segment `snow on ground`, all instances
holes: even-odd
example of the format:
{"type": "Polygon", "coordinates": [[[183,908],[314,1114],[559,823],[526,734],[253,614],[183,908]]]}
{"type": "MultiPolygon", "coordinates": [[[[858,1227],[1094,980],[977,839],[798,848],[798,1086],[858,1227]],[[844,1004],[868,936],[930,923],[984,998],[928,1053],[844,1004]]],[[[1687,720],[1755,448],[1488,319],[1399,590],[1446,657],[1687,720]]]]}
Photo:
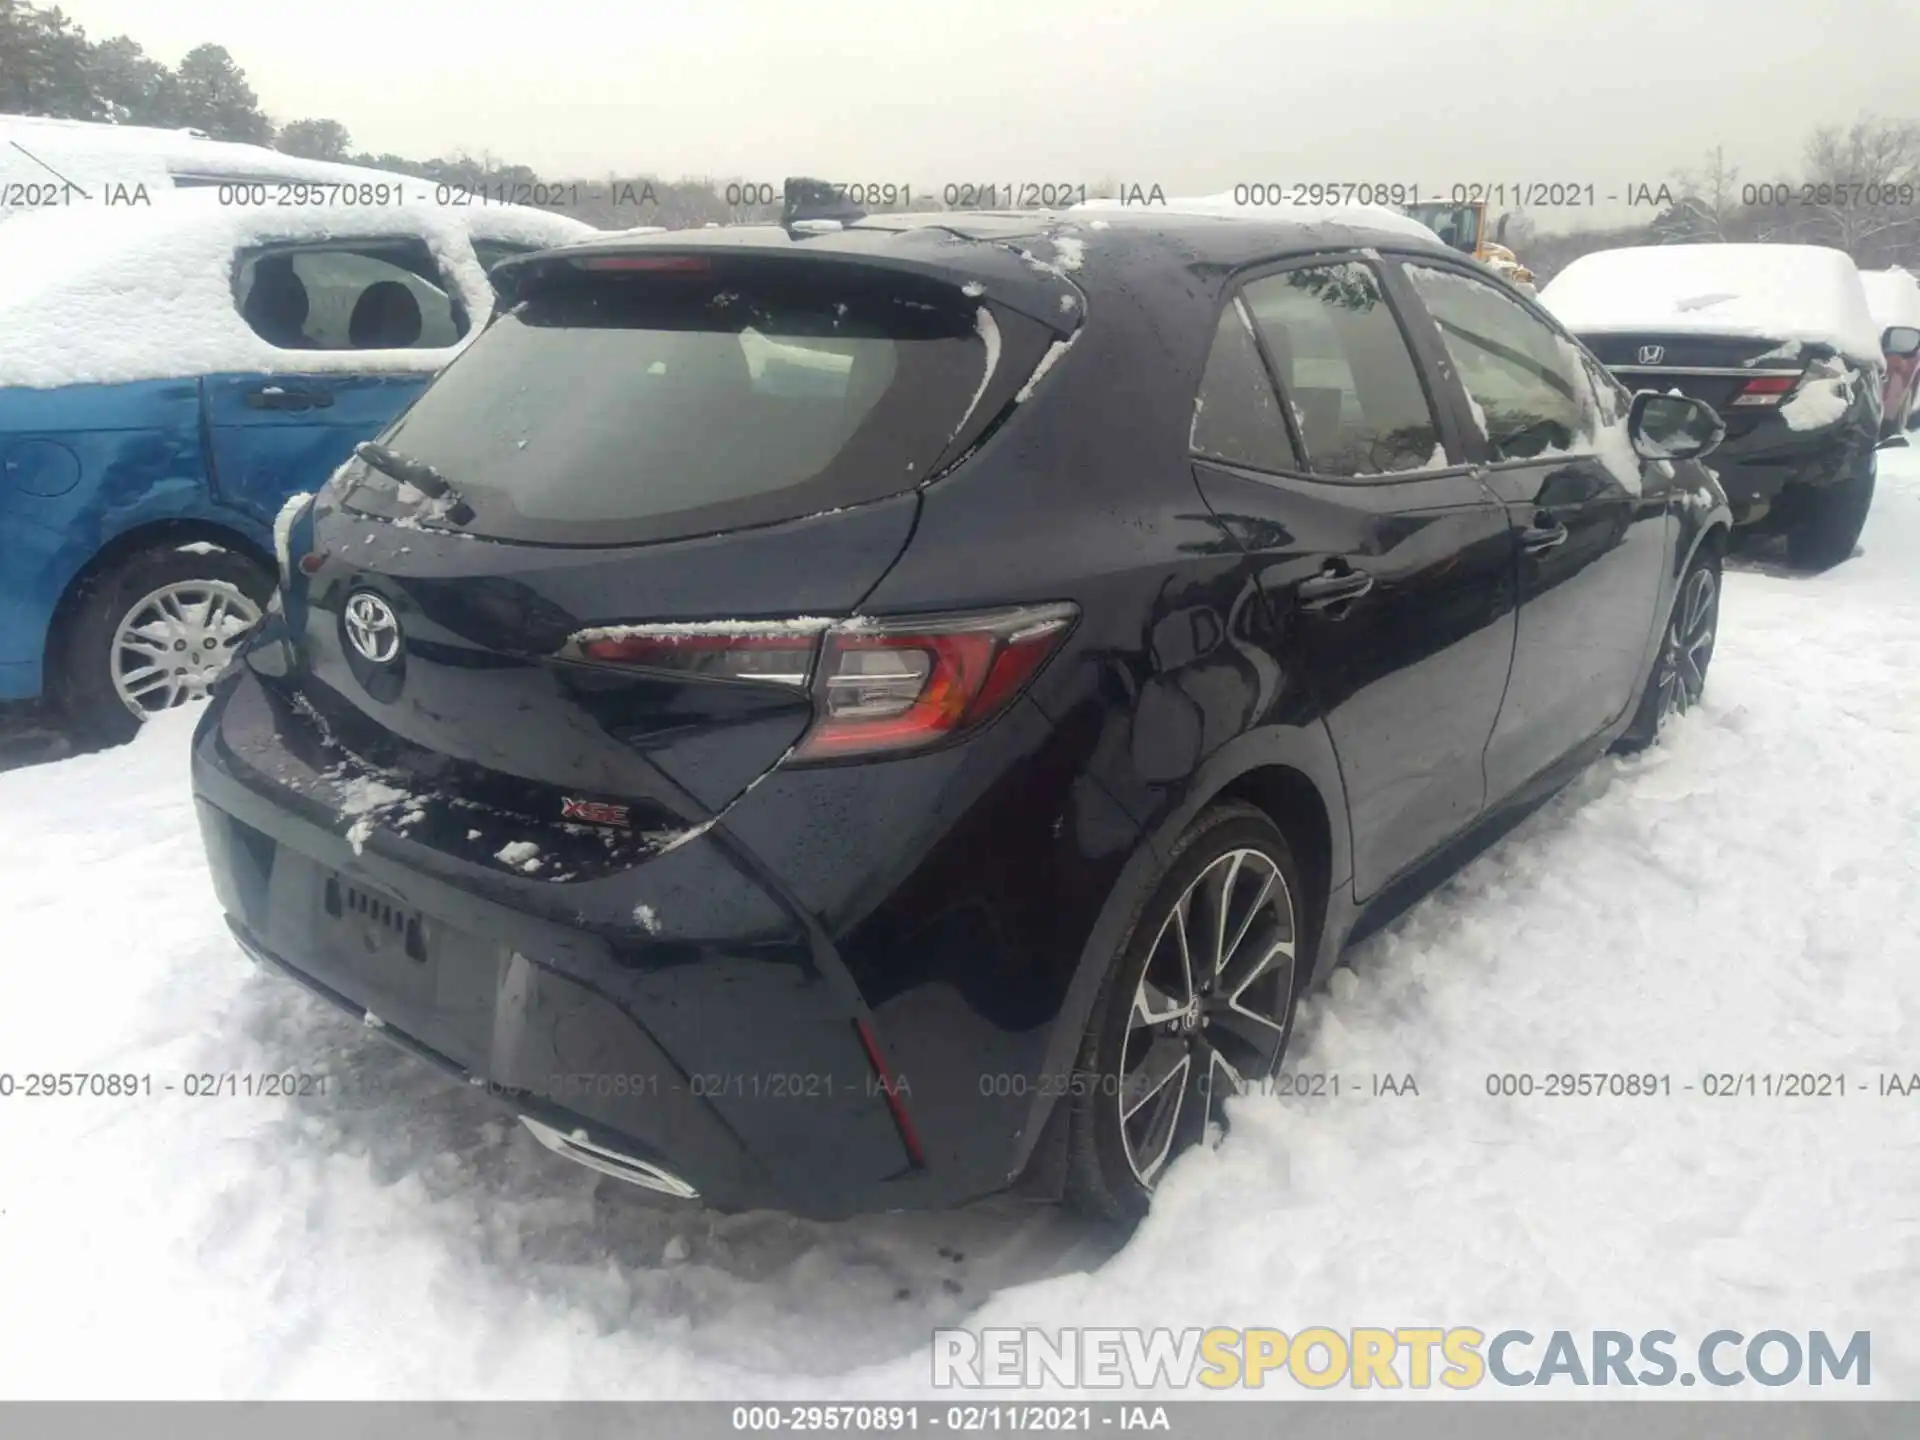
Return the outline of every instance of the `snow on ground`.
{"type": "Polygon", "coordinates": [[[1920,456],[1890,456],[1861,557],[1817,579],[1747,565],[1731,573],[1708,703],[1647,756],[1606,762],[1360,952],[1304,1015],[1294,1064],[1302,1072],[1413,1075],[1419,1096],[1239,1101],[1226,1144],[1176,1164],[1152,1215],[1126,1246],[1055,1211],[1013,1203],[839,1225],[663,1212],[541,1150],[517,1126],[283,982],[254,972],[226,937],[205,877],[184,780],[188,715],[165,718],[129,749],[0,774],[0,1071],[264,1072],[326,1072],[334,1092],[319,1098],[0,1099],[0,1396],[708,1396],[926,1393],[928,1330],[936,1324],[1459,1325],[1673,1330],[1692,1342],[1714,1328],[1874,1331],[1874,1395],[1920,1396],[1913,1318],[1920,1270],[1920,1102],[1873,1094],[1877,1075],[1920,1071],[1920,740],[1920,456]],[[1655,1099],[1490,1099],[1488,1072],[1627,1070],[1670,1073],[1674,1094],[1655,1099]],[[1845,1099],[1711,1098],[1681,1090],[1706,1072],[1844,1071],[1845,1099]]]}

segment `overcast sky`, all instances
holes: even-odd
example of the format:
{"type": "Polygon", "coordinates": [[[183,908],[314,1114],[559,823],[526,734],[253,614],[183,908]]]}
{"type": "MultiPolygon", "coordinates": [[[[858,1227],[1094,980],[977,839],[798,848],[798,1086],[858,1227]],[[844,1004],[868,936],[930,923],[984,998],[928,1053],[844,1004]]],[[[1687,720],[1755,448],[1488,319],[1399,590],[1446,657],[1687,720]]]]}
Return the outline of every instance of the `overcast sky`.
{"type": "MultiPolygon", "coordinates": [[[[302,0],[61,0],[93,40],[125,32],[170,65],[200,41],[225,45],[276,120],[329,116],[347,125],[357,146],[423,158],[463,149],[528,164],[548,175],[638,171],[773,180],[802,172],[850,182],[1136,182],[1191,196],[1254,181],[1391,181],[1433,186],[1504,180],[1591,182],[1603,196],[1661,180],[1719,142],[1747,180],[1783,177],[1815,124],[1850,121],[1863,111],[1920,117],[1920,0],[1603,0],[1572,15],[1569,0],[1330,0],[1310,6],[1275,0],[817,0],[811,4],[764,0],[302,0]]],[[[1563,228],[1573,216],[1534,211],[1543,228],[1563,228]]]]}

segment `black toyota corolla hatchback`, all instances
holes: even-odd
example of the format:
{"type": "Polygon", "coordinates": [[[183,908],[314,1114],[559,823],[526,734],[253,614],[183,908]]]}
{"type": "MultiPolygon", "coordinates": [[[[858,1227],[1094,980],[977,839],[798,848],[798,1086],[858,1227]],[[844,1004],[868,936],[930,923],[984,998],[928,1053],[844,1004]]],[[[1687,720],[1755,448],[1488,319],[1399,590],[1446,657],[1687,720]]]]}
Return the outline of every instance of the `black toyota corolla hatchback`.
{"type": "Polygon", "coordinates": [[[1008,1188],[1122,1216],[1140,1212],[1168,1161],[1280,1068],[1299,996],[1343,951],[1496,828],[1610,746],[1640,744],[1698,696],[1714,642],[1725,500],[1699,464],[1720,423],[1699,401],[1627,393],[1542,311],[1465,258],[1387,225],[1067,214],[876,217],[849,223],[614,237],[505,264],[502,313],[406,414],[281,523],[282,591],[196,730],[193,777],[217,894],[244,949],[512,1108],[550,1148],[645,1187],[728,1209],[768,1206],[816,1216],[950,1204],[1008,1188]]]}

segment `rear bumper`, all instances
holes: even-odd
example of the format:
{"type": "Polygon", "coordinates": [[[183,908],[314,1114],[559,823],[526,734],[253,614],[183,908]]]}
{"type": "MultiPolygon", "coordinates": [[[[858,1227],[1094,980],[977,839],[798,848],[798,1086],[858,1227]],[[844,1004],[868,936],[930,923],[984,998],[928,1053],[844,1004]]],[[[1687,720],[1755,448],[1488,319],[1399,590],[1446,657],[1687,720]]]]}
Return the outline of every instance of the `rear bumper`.
{"type": "Polygon", "coordinates": [[[1793,432],[1774,417],[1744,436],[1727,441],[1702,462],[1716,474],[1739,523],[1776,501],[1788,488],[1817,489],[1839,484],[1864,463],[1868,463],[1879,438],[1873,425],[1851,414],[1839,423],[1817,431],[1793,432]]]}
{"type": "MultiPolygon", "coordinates": [[[[200,823],[217,891],[242,948],[409,1051],[520,1114],[598,1146],[656,1163],[722,1210],[774,1207],[822,1217],[905,1204],[890,1192],[918,1175],[872,1079],[844,1002],[828,995],[793,934],[765,936],[759,950],[695,956],[673,943],[627,946],[587,928],[565,927],[446,887],[332,840],[289,816],[264,814],[195,757],[200,823]],[[689,1058],[676,1061],[660,1037],[676,1031],[689,1058]],[[369,903],[405,917],[397,925],[365,912],[369,903]],[[418,960],[409,954],[410,926],[421,935],[418,960]]],[[[712,857],[696,857],[680,878],[715,869],[712,857]]]]}
{"type": "MultiPolygon", "coordinates": [[[[227,921],[238,943],[255,962],[292,980],[335,1007],[362,1018],[369,1028],[414,1056],[505,1103],[546,1147],[580,1163],[659,1193],[687,1200],[701,1199],[697,1187],[673,1170],[665,1159],[638,1151],[632,1139],[603,1124],[586,1122],[582,1116],[555,1101],[551,1093],[502,1085],[427,1045],[406,1031],[395,1029],[361,1003],[271,951],[245,925],[229,916],[227,921]]],[[[549,1077],[549,1090],[559,1093],[560,1077],[549,1077]]],[[[658,1085],[657,1073],[644,1077],[649,1085],[658,1085]]]]}
{"type": "Polygon", "coordinates": [[[355,837],[301,791],[299,758],[272,744],[273,716],[258,679],[238,666],[195,732],[192,773],[199,818],[218,897],[243,948],[406,1048],[564,1140],[569,1159],[654,1166],[719,1210],[773,1208],[818,1218],[956,1204],[1008,1187],[1025,1164],[1043,1116],[1041,1069],[1071,970],[1022,965],[1045,944],[972,847],[956,847],[932,821],[956,788],[987,791],[959,810],[990,808],[1009,791],[1022,828],[1000,827],[1002,865],[1016,883],[1050,895],[1084,888],[1089,929],[1099,878],[1049,871],[1033,844],[1054,844],[1061,797],[1039,794],[1021,756],[1050,745],[1051,727],[1025,703],[961,751],[875,768],[775,775],[708,830],[631,868],[571,884],[467,866],[389,829],[355,837]],[[833,804],[858,806],[878,834],[848,835],[807,823],[833,804]],[[889,807],[928,828],[919,836],[890,825],[889,807]],[[866,1045],[871,1037],[894,1085],[891,1099],[866,1045]],[[847,793],[865,778],[890,799],[847,793]]]}

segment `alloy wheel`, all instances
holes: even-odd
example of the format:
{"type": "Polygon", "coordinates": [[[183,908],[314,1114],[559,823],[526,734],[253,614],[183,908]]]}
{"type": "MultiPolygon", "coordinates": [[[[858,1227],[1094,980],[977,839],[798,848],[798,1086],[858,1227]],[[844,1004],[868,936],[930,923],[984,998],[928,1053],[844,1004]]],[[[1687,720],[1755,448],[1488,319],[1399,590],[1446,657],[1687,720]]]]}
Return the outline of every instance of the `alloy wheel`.
{"type": "Polygon", "coordinates": [[[1713,570],[1703,564],[1689,574],[1676,604],[1661,667],[1659,708],[1661,719],[1685,713],[1698,703],[1704,688],[1706,671],[1711,657],[1716,631],[1718,587],[1713,570]]]}
{"type": "Polygon", "coordinates": [[[1150,1187],[1174,1154],[1221,1123],[1224,1099],[1272,1076],[1284,1051],[1293,999],[1296,928],[1292,896],[1276,863],[1260,850],[1240,847],[1217,858],[1187,887],[1160,927],[1134,994],[1122,1051],[1117,1099],[1121,1134],[1129,1164],[1140,1183],[1150,1187]]]}
{"type": "Polygon", "coordinates": [[[116,629],[109,662],[115,691],[128,709],[139,719],[202,697],[231,660],[235,645],[262,616],[259,607],[235,585],[224,581],[192,580],[173,583],[152,591],[129,608],[116,629]]]}

